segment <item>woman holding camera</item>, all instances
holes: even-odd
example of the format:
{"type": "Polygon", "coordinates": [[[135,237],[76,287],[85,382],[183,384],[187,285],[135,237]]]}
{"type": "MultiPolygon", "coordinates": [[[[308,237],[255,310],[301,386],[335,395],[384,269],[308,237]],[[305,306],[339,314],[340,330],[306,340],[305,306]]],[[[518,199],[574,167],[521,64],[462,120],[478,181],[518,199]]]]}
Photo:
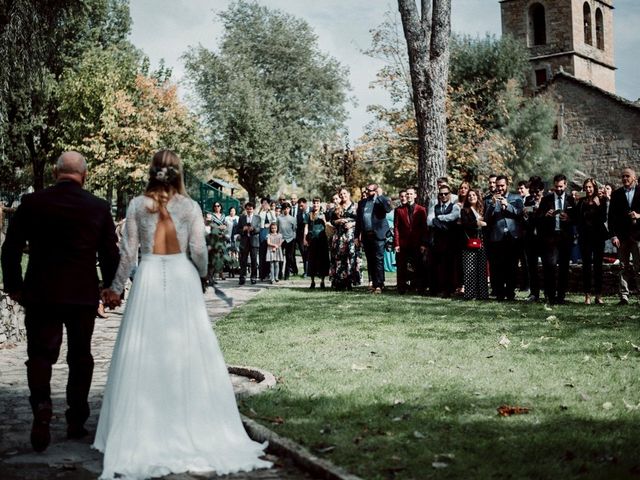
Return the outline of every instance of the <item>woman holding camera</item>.
{"type": "Polygon", "coordinates": [[[585,304],[591,304],[591,293],[595,294],[595,304],[604,304],[601,297],[603,272],[602,267],[605,241],[607,237],[607,230],[605,226],[607,207],[607,201],[606,197],[598,195],[599,189],[596,181],[592,178],[587,178],[583,184],[583,190],[586,195],[579,200],[576,208],[575,221],[578,230],[583,272],[583,287],[585,295],[585,304]]]}

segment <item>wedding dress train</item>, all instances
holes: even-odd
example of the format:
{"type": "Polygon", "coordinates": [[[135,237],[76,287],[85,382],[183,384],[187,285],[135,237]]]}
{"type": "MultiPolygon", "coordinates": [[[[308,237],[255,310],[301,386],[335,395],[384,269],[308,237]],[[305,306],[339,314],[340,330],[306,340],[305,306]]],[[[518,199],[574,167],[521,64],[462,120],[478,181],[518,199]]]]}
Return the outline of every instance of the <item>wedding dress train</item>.
{"type": "MultiPolygon", "coordinates": [[[[186,254],[158,255],[150,253],[148,244],[135,275],[113,353],[95,440],[93,447],[104,453],[102,479],[122,478],[139,480],[173,473],[214,471],[220,474],[270,467],[271,463],[260,458],[266,445],[252,441],[245,432],[238,412],[232,387],[223,357],[209,319],[201,290],[198,272],[186,254]]],[[[171,200],[168,208],[176,225],[181,244],[188,243],[191,249],[199,248],[199,220],[185,221],[177,205],[173,205],[171,200]],[[181,237],[181,225],[188,225],[192,233],[181,237]]],[[[154,221],[145,226],[146,216],[153,215],[139,208],[134,198],[127,216],[127,224],[132,221],[127,231],[146,245],[153,230],[154,221]]],[[[131,253],[126,251],[139,241],[126,238],[128,246],[123,249],[124,264],[131,253]]],[[[195,206],[195,214],[202,221],[199,207],[195,206]]],[[[119,270],[117,280],[123,282],[123,273],[119,270]]]]}

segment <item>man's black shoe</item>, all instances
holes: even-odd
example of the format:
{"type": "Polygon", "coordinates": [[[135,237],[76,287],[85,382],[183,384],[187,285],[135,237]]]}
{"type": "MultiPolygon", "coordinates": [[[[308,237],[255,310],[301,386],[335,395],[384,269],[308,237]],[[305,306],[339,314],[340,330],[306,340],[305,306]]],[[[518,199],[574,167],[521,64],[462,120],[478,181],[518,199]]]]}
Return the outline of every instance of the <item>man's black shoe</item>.
{"type": "Polygon", "coordinates": [[[31,434],[30,438],[31,444],[35,452],[42,452],[46,450],[50,442],[51,436],[50,438],[49,421],[47,420],[42,420],[34,419],[32,426],[31,434]]]}
{"type": "Polygon", "coordinates": [[[251,279],[251,284],[254,285],[258,282],[254,279],[251,279]]]}
{"type": "Polygon", "coordinates": [[[87,429],[80,425],[76,425],[70,424],[67,428],[67,439],[80,439],[88,435],[89,433],[87,429]]]}
{"type": "Polygon", "coordinates": [[[239,281],[239,285],[243,285],[245,284],[245,280],[244,278],[240,278],[239,281]]]}
{"type": "Polygon", "coordinates": [[[622,306],[629,305],[629,303],[628,299],[624,298],[622,298],[618,303],[619,306],[622,306]]]}

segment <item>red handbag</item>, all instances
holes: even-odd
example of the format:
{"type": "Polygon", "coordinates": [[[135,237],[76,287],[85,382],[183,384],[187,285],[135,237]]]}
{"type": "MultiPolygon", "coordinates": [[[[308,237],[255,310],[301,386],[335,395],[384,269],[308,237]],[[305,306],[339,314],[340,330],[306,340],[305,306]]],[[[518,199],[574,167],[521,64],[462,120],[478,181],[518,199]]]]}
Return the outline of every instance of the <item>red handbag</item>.
{"type": "Polygon", "coordinates": [[[482,246],[482,242],[481,238],[467,238],[466,248],[471,249],[480,249],[482,246]]]}

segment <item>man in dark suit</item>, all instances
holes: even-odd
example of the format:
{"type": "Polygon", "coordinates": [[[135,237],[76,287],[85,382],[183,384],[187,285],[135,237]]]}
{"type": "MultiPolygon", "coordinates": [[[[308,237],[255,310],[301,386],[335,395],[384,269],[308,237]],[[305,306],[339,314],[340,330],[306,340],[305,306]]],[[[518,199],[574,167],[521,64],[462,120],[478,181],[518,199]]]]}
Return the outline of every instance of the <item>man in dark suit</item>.
{"type": "Polygon", "coordinates": [[[614,191],[611,196],[608,217],[608,224],[613,244],[618,250],[619,258],[623,267],[620,272],[620,282],[619,287],[620,305],[627,305],[629,301],[629,284],[634,277],[638,286],[638,274],[640,270],[640,221],[640,192],[637,186],[637,178],[634,170],[630,168],[624,168],[621,175],[622,187],[614,191]],[[633,257],[633,264],[631,264],[631,257],[633,257]]]}
{"type": "Polygon", "coordinates": [[[99,261],[104,286],[110,285],[118,265],[119,258],[115,228],[108,203],[83,190],[88,168],[84,159],[78,152],[66,152],[60,156],[54,169],[56,185],[24,197],[9,226],[1,257],[5,292],[25,307],[25,323],[27,334],[27,372],[31,405],[34,417],[31,435],[32,447],[37,451],[46,450],[50,440],[49,425],[52,414],[50,383],[52,368],[59,356],[64,324],[67,331],[69,376],[66,390],[68,407],[66,414],[68,438],[79,438],[87,434],[84,424],[89,415],[88,397],[94,364],[91,352],[91,340],[99,298],[99,281],[96,268],[96,254],[99,261]],[[23,280],[21,262],[24,248],[28,243],[29,263],[23,280]]]}
{"type": "Polygon", "coordinates": [[[259,233],[262,226],[262,221],[259,215],[254,212],[255,205],[251,202],[245,203],[245,212],[240,216],[235,228],[234,234],[239,234],[240,238],[239,242],[240,252],[240,270],[239,285],[244,285],[246,280],[247,263],[250,256],[251,261],[251,270],[250,274],[251,284],[256,284],[257,280],[257,269],[258,253],[260,244],[259,233]]]}
{"type": "MultiPolygon", "coordinates": [[[[303,266],[303,276],[307,277],[307,268],[308,262],[307,247],[304,241],[305,240],[304,235],[305,225],[308,221],[308,217],[307,202],[306,198],[299,198],[297,209],[295,214],[296,222],[296,243],[301,254],[303,266]]],[[[297,271],[297,265],[296,267],[296,273],[297,271]]]]}
{"type": "Polygon", "coordinates": [[[355,238],[356,246],[363,245],[367,262],[367,267],[372,283],[372,292],[381,293],[384,286],[385,277],[384,272],[384,248],[385,240],[390,228],[385,215],[391,211],[391,205],[387,197],[377,194],[378,186],[370,183],[367,187],[367,198],[363,199],[358,202],[355,231],[355,238]]]}
{"type": "Polygon", "coordinates": [[[430,255],[430,286],[432,295],[441,294],[444,298],[448,298],[454,293],[456,286],[456,255],[460,256],[459,244],[460,232],[458,226],[458,222],[460,218],[460,207],[457,202],[453,200],[451,190],[448,184],[441,184],[438,188],[438,200],[433,209],[433,218],[428,219],[432,237],[432,243],[430,255]]]}
{"type": "Polygon", "coordinates": [[[542,243],[543,272],[544,292],[548,302],[555,304],[565,304],[565,297],[568,286],[568,275],[571,249],[573,242],[573,224],[572,217],[575,206],[575,199],[566,191],[567,181],[565,175],[555,175],[554,180],[554,190],[541,199],[536,215],[539,221],[538,236],[542,243]]]}
{"type": "Polygon", "coordinates": [[[498,301],[506,300],[514,300],[517,268],[522,232],[523,202],[519,195],[508,193],[508,179],[504,176],[499,174],[496,178],[494,195],[485,200],[485,220],[487,224],[487,250],[491,272],[492,289],[498,301]]]}
{"type": "Polygon", "coordinates": [[[400,193],[402,204],[395,209],[394,220],[394,245],[396,254],[397,274],[397,285],[398,293],[402,294],[407,291],[407,281],[409,280],[408,265],[413,265],[413,273],[411,277],[411,286],[419,293],[423,293],[425,277],[423,257],[426,250],[428,241],[427,230],[427,212],[424,207],[415,203],[416,193],[415,188],[409,188],[405,191],[400,193]],[[403,194],[407,202],[402,202],[403,194]]]}

